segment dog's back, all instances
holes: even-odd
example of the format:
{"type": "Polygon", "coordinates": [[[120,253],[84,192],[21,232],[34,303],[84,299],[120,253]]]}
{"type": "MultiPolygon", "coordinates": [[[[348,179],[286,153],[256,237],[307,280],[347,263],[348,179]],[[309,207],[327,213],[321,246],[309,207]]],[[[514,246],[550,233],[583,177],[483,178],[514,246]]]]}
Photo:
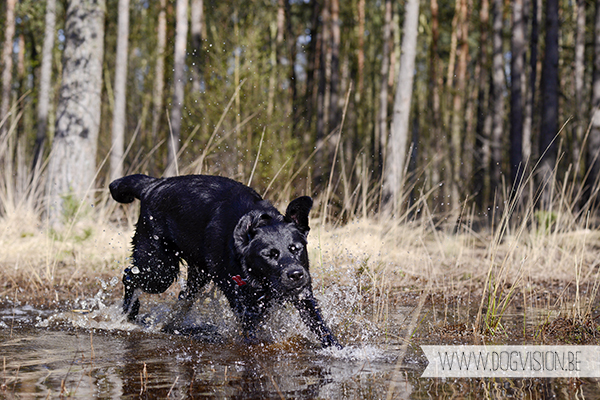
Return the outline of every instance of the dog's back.
{"type": "Polygon", "coordinates": [[[227,207],[231,213],[236,211],[244,213],[259,206],[268,206],[266,202],[252,189],[240,183],[225,177],[202,175],[195,175],[181,176],[165,179],[155,178],[141,174],[136,174],[117,179],[110,184],[109,189],[114,200],[121,203],[131,203],[137,198],[145,205],[158,212],[162,209],[178,209],[190,216],[198,212],[198,208],[202,208],[204,212],[221,207],[227,207]]]}
{"type": "Polygon", "coordinates": [[[222,261],[226,246],[239,219],[251,210],[259,209],[274,216],[279,215],[278,211],[252,189],[240,183],[225,177],[202,175],[179,176],[166,179],[153,178],[142,174],[137,174],[115,180],[110,185],[111,196],[117,201],[123,203],[130,203],[136,198],[142,202],[138,225],[148,225],[150,231],[175,244],[182,252],[182,258],[201,258],[209,260],[216,258],[222,261]],[[194,232],[194,236],[190,238],[189,232],[194,232]]]}

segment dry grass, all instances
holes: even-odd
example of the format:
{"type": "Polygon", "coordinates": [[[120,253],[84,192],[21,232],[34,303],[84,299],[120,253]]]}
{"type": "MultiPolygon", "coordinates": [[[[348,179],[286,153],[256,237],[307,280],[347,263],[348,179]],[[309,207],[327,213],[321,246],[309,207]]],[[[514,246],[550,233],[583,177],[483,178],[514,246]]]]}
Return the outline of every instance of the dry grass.
{"type": "Polygon", "coordinates": [[[72,279],[76,279],[82,275],[92,273],[102,273],[120,268],[125,263],[128,256],[130,237],[129,232],[110,224],[99,224],[92,220],[79,222],[74,225],[68,235],[63,232],[49,232],[34,220],[26,222],[22,220],[16,221],[12,218],[1,218],[0,223],[0,259],[6,270],[29,272],[39,284],[60,284],[65,275],[72,279]]]}
{"type": "MultiPolygon", "coordinates": [[[[491,301],[510,303],[515,295],[532,306],[559,307],[571,317],[583,318],[594,310],[600,260],[600,232],[570,224],[568,229],[556,222],[549,229],[536,226],[536,218],[532,213],[529,222],[507,228],[501,236],[489,229],[472,230],[468,218],[463,218],[459,230],[434,223],[432,218],[423,217],[408,219],[401,223],[393,219],[382,220],[356,218],[344,225],[322,225],[318,218],[313,221],[309,241],[311,262],[316,281],[326,287],[334,283],[358,287],[373,302],[373,320],[383,320],[390,297],[395,291],[419,293],[429,284],[432,295],[441,294],[446,298],[458,296],[482,299],[481,310],[489,310],[491,301]],[[549,290],[555,292],[553,303],[539,304],[540,294],[549,290]]],[[[67,300],[75,293],[64,288],[65,299],[56,294],[57,288],[88,287],[92,295],[97,286],[96,278],[119,277],[130,256],[130,240],[138,207],[115,207],[108,202],[100,201],[100,206],[82,210],[59,232],[47,230],[38,210],[27,207],[16,208],[0,217],[0,261],[3,285],[0,289],[2,296],[11,296],[18,287],[22,298],[50,290],[61,300],[67,300]]],[[[496,318],[502,319],[502,307],[498,306],[496,318]]]]}
{"type": "MultiPolygon", "coordinates": [[[[383,322],[396,293],[411,293],[419,297],[428,286],[433,299],[438,294],[448,301],[454,296],[479,306],[479,320],[466,322],[482,331],[503,331],[502,319],[508,305],[518,297],[519,302],[527,306],[561,310],[560,316],[584,320],[594,312],[600,262],[600,232],[570,223],[561,225],[560,220],[567,216],[559,214],[552,226],[542,228],[537,224],[535,215],[530,212],[529,221],[509,224],[501,235],[490,229],[472,230],[470,218],[463,217],[459,228],[434,222],[432,217],[407,218],[401,223],[394,219],[383,220],[355,218],[344,225],[321,224],[318,218],[313,220],[309,241],[309,251],[315,282],[325,288],[334,284],[357,287],[372,308],[372,322],[383,322]],[[544,296],[548,291],[553,293],[552,297],[544,296]]],[[[20,298],[38,302],[49,296],[55,301],[69,301],[77,296],[92,295],[99,289],[99,279],[119,278],[130,254],[130,240],[138,207],[116,207],[106,200],[99,200],[99,206],[82,210],[58,232],[46,229],[39,210],[29,207],[16,208],[0,217],[0,259],[2,284],[0,294],[12,298],[18,292],[20,298]]]]}
{"type": "MultiPolygon", "coordinates": [[[[346,188],[346,171],[343,167],[338,180],[329,179],[329,186],[315,207],[309,240],[311,260],[315,282],[325,287],[336,284],[356,287],[373,308],[373,322],[384,321],[390,305],[397,293],[411,293],[416,296],[439,295],[447,301],[454,296],[476,306],[477,315],[473,321],[466,321],[474,330],[493,334],[504,331],[503,317],[508,307],[517,298],[523,307],[544,307],[561,311],[560,317],[586,322],[594,312],[600,272],[600,232],[589,228],[590,206],[575,207],[581,200],[581,186],[567,174],[562,183],[553,178],[549,205],[541,212],[539,205],[540,192],[533,192],[532,173],[517,190],[518,195],[499,202],[491,224],[482,222],[464,204],[443,215],[434,215],[429,209],[431,193],[425,193],[394,219],[383,214],[372,216],[366,210],[378,202],[379,193],[367,190],[368,178],[362,179],[358,188],[346,188]],[[341,218],[332,217],[330,202],[342,205],[341,218]],[[528,199],[524,205],[514,199],[528,199]],[[334,193],[343,193],[336,199],[334,193]]],[[[95,193],[95,204],[66,201],[70,206],[65,215],[63,228],[58,231],[48,229],[44,219],[44,192],[43,169],[32,178],[25,165],[24,146],[14,139],[14,124],[0,144],[0,164],[5,167],[0,177],[0,295],[4,298],[18,296],[39,302],[49,297],[56,301],[64,301],[97,291],[98,279],[119,278],[130,254],[130,241],[139,206],[120,206],[111,200],[106,187],[95,193]]],[[[350,173],[361,176],[361,167],[358,162],[350,173]]],[[[198,158],[197,169],[202,169],[205,154],[198,158]]],[[[289,181],[279,193],[289,193],[289,181]]],[[[406,187],[406,193],[414,192],[414,188],[406,187]]]]}
{"type": "Polygon", "coordinates": [[[550,235],[534,231],[527,231],[520,234],[508,234],[497,243],[490,232],[478,232],[449,234],[426,227],[414,221],[403,225],[372,220],[357,220],[338,228],[316,227],[310,232],[310,251],[313,268],[326,278],[340,282],[356,274],[365,273],[374,281],[385,281],[389,287],[400,287],[413,285],[417,282],[431,281],[433,290],[446,293],[459,292],[467,288],[474,294],[483,294],[483,286],[489,271],[504,265],[502,276],[495,274],[494,279],[502,279],[503,285],[509,287],[519,284],[526,288],[534,286],[559,282],[575,286],[578,282],[582,285],[595,282],[600,263],[600,232],[588,229],[581,229],[550,235]]]}

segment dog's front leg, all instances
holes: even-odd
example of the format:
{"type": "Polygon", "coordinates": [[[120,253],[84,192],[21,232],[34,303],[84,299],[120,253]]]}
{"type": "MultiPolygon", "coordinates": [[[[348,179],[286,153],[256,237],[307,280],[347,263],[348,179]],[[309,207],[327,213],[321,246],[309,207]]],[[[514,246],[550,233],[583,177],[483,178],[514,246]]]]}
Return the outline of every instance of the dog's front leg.
{"type": "Polygon", "coordinates": [[[166,333],[176,333],[182,329],[182,323],[188,313],[196,301],[197,290],[188,288],[186,290],[181,292],[175,305],[162,329],[166,333]]]}
{"type": "Polygon", "coordinates": [[[178,300],[168,320],[163,327],[163,331],[167,333],[174,333],[177,331],[181,331],[182,322],[195,302],[200,289],[208,283],[209,278],[200,267],[190,263],[188,266],[188,275],[186,288],[179,293],[178,300]]]}
{"type": "Polygon", "coordinates": [[[194,303],[194,299],[178,299],[166,322],[162,327],[162,331],[166,333],[176,333],[182,330],[182,323],[185,317],[188,313],[194,303]]]}
{"type": "Polygon", "coordinates": [[[129,322],[134,322],[139,312],[140,307],[140,303],[138,298],[141,291],[135,287],[131,278],[130,272],[130,268],[127,268],[123,277],[124,291],[124,297],[122,309],[124,314],[126,315],[129,322]]]}
{"type": "Polygon", "coordinates": [[[263,317],[262,313],[253,310],[249,307],[244,309],[240,316],[241,323],[242,327],[243,340],[246,344],[253,345],[259,342],[257,335],[258,326],[263,317]]]}
{"type": "Polygon", "coordinates": [[[298,309],[301,319],[309,328],[313,332],[319,337],[324,347],[329,347],[334,346],[339,349],[343,347],[338,341],[326,325],[322,317],[316,301],[312,296],[308,298],[301,299],[293,302],[294,306],[298,309]]]}

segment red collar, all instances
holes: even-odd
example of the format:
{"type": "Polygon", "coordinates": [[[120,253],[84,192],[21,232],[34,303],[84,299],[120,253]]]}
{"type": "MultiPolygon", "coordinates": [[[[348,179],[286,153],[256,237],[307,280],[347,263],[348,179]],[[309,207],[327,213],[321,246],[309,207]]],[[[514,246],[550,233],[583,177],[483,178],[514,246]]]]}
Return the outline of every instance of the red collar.
{"type": "Polygon", "coordinates": [[[232,279],[238,286],[243,286],[247,284],[247,282],[239,275],[235,275],[237,276],[233,276],[232,279]]]}

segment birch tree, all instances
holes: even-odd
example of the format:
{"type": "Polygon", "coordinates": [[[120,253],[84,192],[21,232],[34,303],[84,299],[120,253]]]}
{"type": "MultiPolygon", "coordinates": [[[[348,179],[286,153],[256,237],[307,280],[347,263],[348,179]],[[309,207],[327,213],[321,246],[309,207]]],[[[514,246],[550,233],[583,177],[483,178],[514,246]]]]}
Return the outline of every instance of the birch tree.
{"type": "Polygon", "coordinates": [[[414,76],[419,16],[419,0],[407,0],[405,8],[403,31],[402,48],[399,73],[394,102],[393,117],[385,171],[384,172],[384,196],[388,210],[395,214],[398,210],[402,187],[403,175],[406,153],[406,146],[409,134],[409,120],[414,76]]]}
{"type": "Polygon", "coordinates": [[[96,154],[101,112],[102,67],[103,63],[105,4],[105,0],[69,0],[66,12],[62,81],[57,109],[56,127],[48,169],[47,189],[48,199],[47,209],[50,226],[59,226],[62,222],[65,201],[69,200],[82,201],[89,196],[90,191],[93,187],[96,168],[96,154]]]}
{"type": "Polygon", "coordinates": [[[10,108],[12,76],[13,61],[12,57],[13,49],[13,42],[15,31],[15,10],[16,0],[7,0],[6,3],[5,29],[4,42],[2,53],[2,82],[0,108],[0,139],[6,134],[9,121],[6,118],[10,108]],[[5,120],[3,124],[1,122],[5,120]]]}
{"type": "Polygon", "coordinates": [[[163,112],[164,82],[164,66],[166,43],[167,28],[166,21],[166,0],[160,0],[160,8],[158,16],[157,31],[156,64],[155,65],[153,91],[153,104],[152,127],[152,142],[155,143],[158,141],[158,133],[160,122],[160,118],[163,112]]]}
{"type": "Polygon", "coordinates": [[[129,28],[129,0],[119,0],[118,7],[118,25],[114,88],[114,109],[112,125],[112,147],[110,157],[110,174],[111,180],[117,179],[123,175],[124,139],[126,120],[126,101],[128,54],[129,28]]]}
{"type": "Polygon", "coordinates": [[[493,0],[492,5],[492,45],[493,49],[492,62],[492,95],[490,100],[492,107],[492,127],[491,150],[490,183],[492,194],[497,190],[501,179],[502,151],[502,140],[504,129],[505,110],[504,103],[504,91],[505,87],[504,66],[504,61],[502,43],[503,11],[503,0],[493,0]]]}
{"type": "Polygon", "coordinates": [[[432,163],[431,179],[436,183],[441,181],[441,164],[439,155],[442,155],[442,143],[439,137],[442,137],[441,130],[441,89],[442,83],[440,66],[439,47],[439,39],[440,35],[439,22],[439,8],[437,0],[430,0],[431,24],[431,43],[429,55],[429,106],[431,110],[431,148],[434,149],[434,157],[432,163]]]}
{"type": "Polygon", "coordinates": [[[39,90],[37,116],[37,126],[36,139],[34,147],[33,162],[33,169],[36,170],[40,158],[43,153],[43,149],[47,134],[48,117],[50,104],[50,98],[52,71],[52,56],[55,40],[56,8],[56,0],[47,0],[46,4],[45,19],[45,29],[43,46],[42,51],[42,58],[40,70],[39,90]]]}
{"type": "Polygon", "coordinates": [[[383,42],[381,72],[381,86],[379,92],[379,111],[375,137],[380,139],[378,145],[380,145],[383,150],[387,144],[388,132],[388,78],[390,66],[390,42],[391,34],[392,12],[392,0],[386,0],[384,4],[383,42]]]}
{"type": "Polygon", "coordinates": [[[178,174],[177,155],[179,148],[180,133],[181,129],[182,110],[184,98],[185,81],[184,76],[185,61],[188,26],[187,10],[188,8],[188,0],[177,0],[176,5],[176,27],[174,57],[173,84],[173,92],[171,108],[171,132],[168,139],[168,147],[167,168],[165,172],[165,176],[173,176],[178,174]]]}
{"type": "Polygon", "coordinates": [[[190,28],[192,47],[193,45],[192,54],[194,68],[191,69],[193,75],[192,88],[195,96],[198,96],[201,89],[201,84],[202,78],[201,74],[202,52],[202,43],[203,35],[202,35],[204,19],[203,12],[203,0],[192,0],[190,7],[190,28]]]}
{"type": "Polygon", "coordinates": [[[510,163],[511,183],[516,186],[519,180],[518,171],[523,171],[522,158],[523,118],[523,96],[522,92],[523,78],[522,80],[525,61],[525,26],[523,18],[523,0],[514,0],[512,3],[512,12],[511,59],[511,73],[510,126],[510,163]]]}

